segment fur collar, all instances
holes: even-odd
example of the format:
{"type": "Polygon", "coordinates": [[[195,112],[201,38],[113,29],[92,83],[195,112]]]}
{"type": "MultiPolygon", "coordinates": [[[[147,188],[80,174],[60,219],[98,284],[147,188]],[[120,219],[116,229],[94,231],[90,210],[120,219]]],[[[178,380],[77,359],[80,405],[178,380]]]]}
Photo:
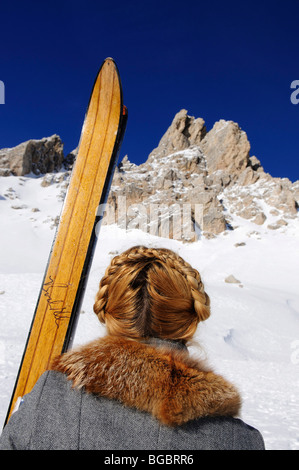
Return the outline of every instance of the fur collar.
{"type": "Polygon", "coordinates": [[[65,353],[55,359],[52,369],[66,374],[68,379],[72,381],[73,387],[79,389],[83,387],[86,392],[117,400],[127,406],[143,411],[149,412],[164,424],[171,426],[180,425],[200,417],[215,416],[234,416],[238,414],[240,407],[240,397],[236,388],[220,376],[209,370],[200,362],[190,358],[186,348],[174,348],[169,341],[161,341],[156,344],[135,341],[113,336],[106,336],[79,348],[65,353]]]}

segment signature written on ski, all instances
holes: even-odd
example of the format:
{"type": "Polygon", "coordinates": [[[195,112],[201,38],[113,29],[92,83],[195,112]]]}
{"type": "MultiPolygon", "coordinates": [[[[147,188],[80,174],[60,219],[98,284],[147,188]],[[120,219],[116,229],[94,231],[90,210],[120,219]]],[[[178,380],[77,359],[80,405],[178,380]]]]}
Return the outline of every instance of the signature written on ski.
{"type": "MultiPolygon", "coordinates": [[[[71,312],[66,310],[66,307],[62,307],[65,301],[66,300],[62,299],[61,300],[57,298],[57,291],[55,290],[55,296],[53,296],[53,289],[64,289],[64,293],[66,293],[65,289],[69,288],[69,284],[55,283],[51,276],[49,276],[49,281],[43,284],[42,290],[44,293],[45,298],[46,296],[48,306],[50,311],[52,311],[57,327],[59,326],[59,320],[69,318],[71,312]]],[[[61,293],[63,297],[63,290],[61,293]]]]}

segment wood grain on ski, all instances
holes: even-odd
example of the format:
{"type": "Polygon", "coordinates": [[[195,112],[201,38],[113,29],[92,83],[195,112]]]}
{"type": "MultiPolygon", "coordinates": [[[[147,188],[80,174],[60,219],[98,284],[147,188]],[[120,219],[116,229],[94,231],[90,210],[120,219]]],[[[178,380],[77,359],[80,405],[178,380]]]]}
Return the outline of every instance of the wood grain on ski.
{"type": "Polygon", "coordinates": [[[97,208],[100,203],[111,165],[111,159],[119,142],[122,115],[123,111],[122,100],[122,91],[117,69],[112,59],[107,59],[102,66],[96,79],[82,131],[79,149],[59,223],[39,297],[18,376],[7,419],[9,419],[17,398],[29,392],[40,376],[48,368],[52,358],[61,353],[70,321],[91,238],[96,217],[97,208]]]}

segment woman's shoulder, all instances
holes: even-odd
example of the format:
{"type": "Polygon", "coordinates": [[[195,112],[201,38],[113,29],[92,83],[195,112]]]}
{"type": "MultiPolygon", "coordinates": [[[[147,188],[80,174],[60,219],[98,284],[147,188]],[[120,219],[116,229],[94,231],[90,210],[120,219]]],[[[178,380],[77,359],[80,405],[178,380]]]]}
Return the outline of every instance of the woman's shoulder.
{"type": "MultiPolygon", "coordinates": [[[[80,414],[80,392],[72,390],[71,385],[63,374],[52,371],[46,371],[38,380],[33,389],[20,400],[18,408],[13,413],[5,427],[1,436],[0,443],[0,449],[48,449],[54,444],[48,440],[48,436],[57,433],[57,430],[64,429],[70,423],[76,423],[80,414]],[[55,429],[55,433],[51,432],[55,429]]],[[[73,442],[69,441],[66,444],[72,448],[73,442]]]]}
{"type": "Polygon", "coordinates": [[[216,447],[238,450],[264,450],[265,446],[263,438],[259,430],[243,421],[242,419],[235,417],[223,417],[213,417],[201,418],[188,423],[185,427],[185,431],[194,435],[204,435],[209,436],[210,446],[213,442],[216,447]]]}

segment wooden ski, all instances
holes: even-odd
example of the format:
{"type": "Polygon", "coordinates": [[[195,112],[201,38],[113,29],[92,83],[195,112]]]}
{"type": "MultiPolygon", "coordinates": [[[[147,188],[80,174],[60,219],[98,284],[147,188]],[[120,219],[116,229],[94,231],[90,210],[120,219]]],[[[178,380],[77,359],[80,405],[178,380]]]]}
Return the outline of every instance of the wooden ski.
{"type": "Polygon", "coordinates": [[[12,414],[17,399],[30,392],[38,379],[47,368],[54,357],[67,349],[72,339],[82,300],[96,239],[95,227],[99,222],[97,211],[98,206],[106,202],[126,124],[127,112],[122,100],[122,88],[117,68],[113,60],[109,58],[104,61],[96,78],[82,129],[78,154],[74,165],[68,190],[40,292],[8,412],[5,424],[12,414]]]}

